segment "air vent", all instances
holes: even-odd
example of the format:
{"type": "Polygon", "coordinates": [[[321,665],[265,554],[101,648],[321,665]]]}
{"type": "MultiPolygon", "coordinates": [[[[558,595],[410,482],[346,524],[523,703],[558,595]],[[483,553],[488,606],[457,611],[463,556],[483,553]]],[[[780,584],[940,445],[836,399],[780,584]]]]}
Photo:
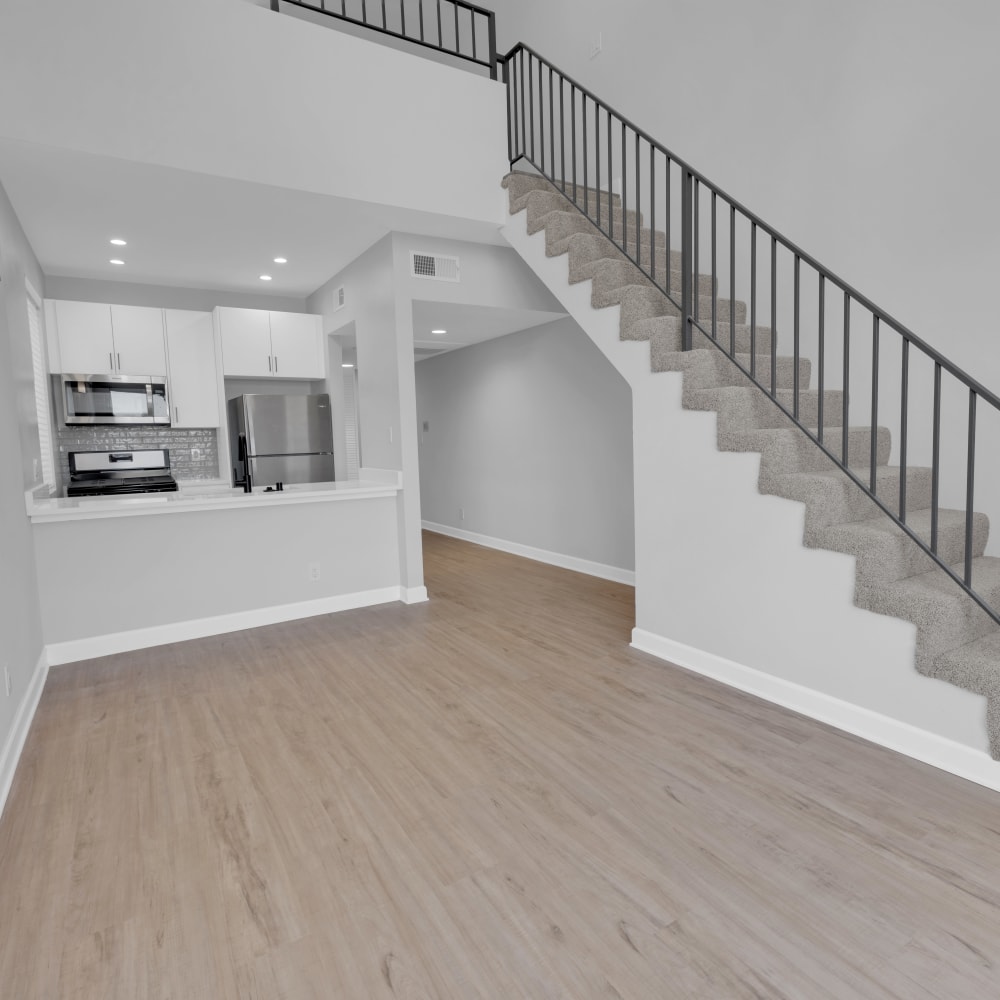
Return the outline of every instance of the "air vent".
{"type": "Polygon", "coordinates": [[[411,252],[411,276],[454,282],[460,281],[459,259],[454,257],[415,252],[411,252]]]}
{"type": "Polygon", "coordinates": [[[345,303],[345,290],[343,286],[341,286],[335,290],[333,298],[334,298],[334,311],[338,310],[344,307],[345,303]]]}

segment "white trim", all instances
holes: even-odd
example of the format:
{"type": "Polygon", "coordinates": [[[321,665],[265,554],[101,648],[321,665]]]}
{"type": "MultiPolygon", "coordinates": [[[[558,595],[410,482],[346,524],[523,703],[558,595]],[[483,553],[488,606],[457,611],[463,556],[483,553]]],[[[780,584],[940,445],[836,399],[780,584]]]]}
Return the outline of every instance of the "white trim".
{"type": "Polygon", "coordinates": [[[423,521],[421,526],[426,530],[492,548],[526,558],[592,576],[635,587],[635,575],[633,571],[541,549],[431,522],[423,521]]]}
{"type": "Polygon", "coordinates": [[[16,769],[45,684],[49,666],[44,649],[39,657],[27,689],[19,707],[6,743],[0,756],[0,815],[1,817],[13,782],[16,769]]]}
{"type": "Polygon", "coordinates": [[[953,774],[1000,792],[1000,764],[984,752],[818,691],[640,629],[633,629],[631,646],[693,672],[720,682],[953,774]]]}
{"type": "Polygon", "coordinates": [[[426,587],[421,586],[410,588],[401,588],[401,595],[400,600],[406,604],[411,604],[427,602],[429,600],[426,587]]]}
{"type": "Polygon", "coordinates": [[[210,636],[326,614],[404,600],[402,587],[395,586],[379,589],[331,596],[314,600],[263,608],[204,618],[49,644],[47,648],[48,663],[54,666],[111,654],[136,650],[169,643],[210,636]]]}

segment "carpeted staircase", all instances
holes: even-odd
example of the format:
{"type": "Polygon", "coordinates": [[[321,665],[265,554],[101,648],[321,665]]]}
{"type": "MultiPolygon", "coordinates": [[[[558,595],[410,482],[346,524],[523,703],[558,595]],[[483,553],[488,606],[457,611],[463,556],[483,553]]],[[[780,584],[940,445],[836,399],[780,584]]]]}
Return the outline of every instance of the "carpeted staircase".
{"type": "MultiPolygon", "coordinates": [[[[515,172],[504,178],[511,214],[526,211],[528,233],[544,232],[548,256],[568,254],[570,283],[591,280],[594,308],[620,305],[620,338],[649,342],[651,370],[683,372],[683,406],[717,412],[718,446],[721,451],[760,452],[759,492],[802,502],[805,506],[804,545],[852,555],[856,564],[855,605],[870,611],[909,621],[917,625],[916,670],[986,697],[991,756],[1000,761],[1000,628],[931,559],[707,338],[695,329],[693,350],[683,353],[677,309],[621,251],[553,186],[539,175],[515,172]]],[[[770,328],[757,326],[754,338],[746,322],[746,304],[720,298],[715,302],[721,335],[728,344],[730,315],[736,317],[736,354],[748,369],[752,342],[756,352],[756,371],[770,380],[772,340],[770,328]]],[[[1000,558],[983,556],[990,527],[986,515],[976,514],[973,535],[973,588],[995,607],[1000,606],[1000,558]]],[[[921,538],[930,540],[931,469],[906,468],[907,524],[921,538]]],[[[965,511],[940,509],[938,523],[938,552],[960,576],[965,568],[965,511]]],[[[900,468],[888,465],[891,440],[887,428],[877,429],[878,495],[889,504],[899,500],[900,468]]],[[[591,207],[599,196],[605,230],[610,207],[613,235],[635,240],[635,214],[622,211],[618,198],[587,191],[591,207]]],[[[668,259],[664,233],[654,233],[657,280],[665,283],[669,266],[671,288],[681,289],[680,253],[673,252],[668,259]]],[[[810,362],[799,362],[800,412],[803,422],[814,428],[819,406],[819,391],[810,388],[810,362]]],[[[824,391],[824,440],[839,450],[843,430],[831,422],[843,411],[841,390],[824,391]]],[[[849,427],[849,455],[860,458],[859,478],[868,479],[871,427],[849,427]]],[[[794,383],[794,358],[777,355],[776,364],[777,397],[791,409],[794,383]]],[[[712,278],[699,276],[699,315],[710,322],[713,306],[712,278]]],[[[649,260],[650,232],[640,227],[641,258],[649,260]]],[[[583,206],[584,190],[577,188],[578,203],[583,206]]],[[[625,244],[634,257],[636,243],[625,244]]]]}

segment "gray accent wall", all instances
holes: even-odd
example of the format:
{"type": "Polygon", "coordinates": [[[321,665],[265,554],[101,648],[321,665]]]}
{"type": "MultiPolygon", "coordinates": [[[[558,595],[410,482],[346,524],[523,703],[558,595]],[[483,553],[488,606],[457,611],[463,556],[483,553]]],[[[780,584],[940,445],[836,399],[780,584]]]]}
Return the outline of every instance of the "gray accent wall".
{"type": "Polygon", "coordinates": [[[630,388],[575,322],[568,318],[417,362],[416,378],[422,518],[429,522],[624,570],[634,569],[632,402],[630,388]]]}
{"type": "Polygon", "coordinates": [[[25,490],[33,485],[34,463],[40,457],[36,418],[25,284],[26,277],[39,294],[44,294],[43,275],[5,193],[0,186],[0,672],[0,764],[3,760],[16,718],[43,649],[42,632],[33,538],[25,507],[25,490]],[[12,682],[11,696],[7,698],[2,679],[3,666],[9,669],[12,682]]]}

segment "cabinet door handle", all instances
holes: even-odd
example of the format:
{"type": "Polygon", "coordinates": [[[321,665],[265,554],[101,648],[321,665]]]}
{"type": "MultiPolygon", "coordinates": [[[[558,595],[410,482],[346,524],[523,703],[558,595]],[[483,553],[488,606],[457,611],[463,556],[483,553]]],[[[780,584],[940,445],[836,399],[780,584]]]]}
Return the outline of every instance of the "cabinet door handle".
{"type": "Polygon", "coordinates": [[[120,373],[121,369],[120,351],[117,355],[118,365],[118,369],[120,373]]]}
{"type": "Polygon", "coordinates": [[[274,372],[278,374],[278,359],[276,355],[274,357],[274,372]]]}
{"type": "Polygon", "coordinates": [[[269,372],[273,371],[272,364],[272,358],[269,354],[268,359],[269,372]]]}
{"type": "Polygon", "coordinates": [[[179,423],[179,409],[176,405],[175,408],[175,423],[179,423]]]}
{"type": "Polygon", "coordinates": [[[109,352],[109,371],[114,371],[114,363],[113,356],[112,352],[109,352]]]}

